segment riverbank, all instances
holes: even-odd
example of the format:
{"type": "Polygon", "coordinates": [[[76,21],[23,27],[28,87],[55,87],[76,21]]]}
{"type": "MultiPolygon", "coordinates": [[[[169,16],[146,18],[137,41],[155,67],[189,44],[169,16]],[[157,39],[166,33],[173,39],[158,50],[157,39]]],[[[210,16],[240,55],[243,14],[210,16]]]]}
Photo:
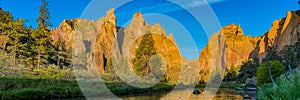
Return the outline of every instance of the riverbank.
{"type": "MultiPolygon", "coordinates": [[[[84,96],[79,86],[74,73],[72,69],[66,68],[62,69],[58,69],[55,66],[53,67],[44,68],[39,70],[29,71],[25,69],[19,68],[10,68],[0,67],[1,71],[0,74],[0,99],[36,99],[51,98],[55,99],[68,98],[84,98],[84,96]]],[[[113,93],[118,96],[124,96],[150,94],[163,92],[167,93],[173,89],[177,82],[171,83],[159,83],[152,87],[143,89],[130,86],[122,82],[116,81],[109,82],[105,80],[106,87],[113,93]]],[[[99,81],[89,81],[87,85],[94,87],[96,87],[89,90],[84,91],[89,93],[84,95],[87,96],[96,97],[100,94],[106,95],[108,93],[104,91],[99,91],[99,89],[104,88],[100,86],[99,81]]],[[[220,88],[235,88],[237,85],[233,82],[223,82],[220,86],[220,88]]],[[[91,77],[96,77],[92,75],[85,71],[80,71],[79,77],[84,77],[82,78],[91,77]]],[[[200,89],[200,90],[205,88],[206,84],[197,84],[195,88],[200,89]]],[[[106,76],[100,76],[104,78],[106,76]]]]}
{"type": "MultiPolygon", "coordinates": [[[[26,78],[0,77],[0,99],[33,99],[54,98],[84,98],[84,96],[80,89],[79,85],[75,79],[67,80],[69,79],[36,79],[26,78]]],[[[172,90],[174,88],[175,84],[169,83],[159,83],[156,85],[152,87],[148,88],[143,88],[143,89],[135,87],[129,86],[122,82],[105,82],[105,84],[110,91],[116,95],[118,96],[131,95],[137,95],[150,93],[163,92],[168,92],[172,90]]],[[[235,88],[237,85],[231,82],[227,83],[222,83],[219,88],[235,88]]],[[[107,94],[102,92],[104,91],[99,91],[95,90],[96,92],[92,94],[89,94],[89,96],[99,96],[99,94],[107,94]]],[[[198,88],[203,89],[205,86],[205,84],[199,84],[195,86],[198,88]]],[[[94,86],[98,88],[97,83],[93,83],[93,82],[92,80],[90,84],[95,84],[94,86]]],[[[98,81],[94,81],[95,82],[100,82],[98,81]]]]}
{"type": "MultiPolygon", "coordinates": [[[[84,97],[76,80],[56,79],[41,79],[19,78],[15,78],[1,77],[0,80],[0,99],[33,99],[54,98],[80,98],[84,97]]],[[[160,83],[152,87],[142,89],[126,85],[125,83],[119,82],[104,82],[109,90],[116,95],[131,95],[139,93],[152,92],[154,92],[171,91],[175,85],[164,83],[160,83]]],[[[88,96],[99,96],[99,94],[106,94],[100,92],[92,94],[88,96]]],[[[97,85],[97,83],[90,82],[92,83],[89,84],[93,84],[97,85]]],[[[97,82],[99,81],[94,81],[97,82]]]]}

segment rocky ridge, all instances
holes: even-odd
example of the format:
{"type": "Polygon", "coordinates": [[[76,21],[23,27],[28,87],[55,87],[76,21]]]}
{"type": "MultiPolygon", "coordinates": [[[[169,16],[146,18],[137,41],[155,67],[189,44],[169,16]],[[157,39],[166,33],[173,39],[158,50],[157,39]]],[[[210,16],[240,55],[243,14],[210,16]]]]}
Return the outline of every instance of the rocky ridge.
{"type": "MultiPolygon", "coordinates": [[[[136,13],[128,27],[121,28],[116,26],[116,18],[114,14],[114,9],[110,9],[105,16],[96,21],[79,19],[69,20],[64,20],[58,28],[51,30],[53,42],[59,39],[65,42],[65,46],[72,49],[74,54],[72,55],[78,57],[84,55],[87,61],[78,63],[87,64],[87,68],[92,72],[97,73],[104,74],[106,64],[110,58],[113,40],[116,39],[118,40],[119,51],[128,59],[128,63],[132,65],[131,61],[134,57],[136,48],[141,40],[141,36],[148,33],[152,34],[158,53],[165,57],[168,65],[167,76],[177,81],[178,78],[183,59],[180,54],[175,42],[171,34],[167,35],[164,29],[158,24],[151,25],[146,22],[140,12],[136,13]],[[74,40],[80,40],[78,41],[72,41],[74,40]]],[[[207,77],[211,71],[221,69],[213,64],[214,59],[220,58],[220,55],[224,55],[226,69],[230,69],[232,67],[237,67],[241,65],[245,62],[258,58],[261,62],[266,56],[271,47],[276,47],[277,53],[286,48],[286,46],[294,44],[298,39],[300,31],[300,18],[296,12],[289,11],[286,17],[273,22],[271,29],[260,37],[245,36],[243,31],[240,25],[231,24],[222,28],[219,32],[215,33],[209,40],[207,46],[201,50],[198,62],[200,62],[200,75],[199,80],[203,80],[208,81],[207,77]],[[222,49],[222,42],[215,42],[220,40],[224,40],[225,44],[224,52],[215,53],[216,48],[222,49]]]]}

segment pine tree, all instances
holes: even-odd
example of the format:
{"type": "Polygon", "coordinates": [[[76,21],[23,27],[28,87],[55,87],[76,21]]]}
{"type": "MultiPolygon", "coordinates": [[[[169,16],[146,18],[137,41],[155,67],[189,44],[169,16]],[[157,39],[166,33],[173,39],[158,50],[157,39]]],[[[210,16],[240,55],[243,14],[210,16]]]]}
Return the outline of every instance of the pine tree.
{"type": "Polygon", "coordinates": [[[62,66],[66,66],[70,65],[70,54],[68,54],[68,51],[65,45],[65,41],[64,43],[61,39],[58,39],[54,44],[54,52],[51,53],[52,59],[49,60],[53,60],[56,65],[60,67],[61,70],[64,67],[62,66]]]}
{"type": "Polygon", "coordinates": [[[26,47],[28,50],[27,54],[26,52],[27,58],[28,61],[26,62],[30,64],[27,64],[30,66],[31,70],[33,70],[35,65],[36,65],[35,62],[37,60],[36,57],[37,53],[36,50],[37,52],[36,48],[37,47],[36,40],[33,36],[34,35],[35,35],[36,30],[35,30],[31,28],[30,27],[30,31],[28,35],[29,35],[29,38],[27,42],[28,46],[27,44],[26,47]]]}
{"type": "MultiPolygon", "coordinates": [[[[6,37],[6,34],[4,33],[5,29],[4,30],[5,26],[3,25],[6,25],[13,20],[12,16],[9,12],[4,10],[1,8],[0,9],[0,37],[6,37]]],[[[2,40],[1,44],[0,42],[0,47],[3,51],[5,48],[5,43],[6,45],[5,41],[2,40]]]]}
{"type": "Polygon", "coordinates": [[[23,54],[27,51],[25,49],[26,42],[28,38],[28,31],[24,25],[24,20],[20,19],[18,19],[13,21],[6,23],[8,24],[3,24],[0,26],[4,29],[3,33],[5,33],[8,38],[8,40],[6,44],[6,50],[10,53],[12,54],[12,58],[13,66],[16,67],[17,65],[17,59],[20,57],[24,56],[23,54]]]}
{"type": "Polygon", "coordinates": [[[7,23],[12,21],[13,20],[12,16],[13,15],[8,12],[9,11],[2,10],[4,9],[0,8],[0,16],[1,14],[0,19],[0,23],[6,23],[7,25],[7,23]]]}
{"type": "Polygon", "coordinates": [[[49,27],[52,26],[50,20],[50,14],[48,8],[48,1],[46,0],[42,0],[42,4],[41,4],[39,12],[40,14],[38,18],[37,17],[38,26],[38,30],[40,30],[44,31],[49,32],[49,27]]]}
{"type": "Polygon", "coordinates": [[[51,27],[50,18],[50,14],[48,8],[48,1],[46,0],[42,0],[42,4],[41,4],[39,13],[40,13],[39,17],[37,19],[38,25],[38,29],[31,34],[34,39],[35,39],[36,43],[33,46],[35,47],[32,47],[34,52],[37,52],[36,59],[37,57],[37,68],[40,69],[41,64],[46,63],[47,63],[47,59],[48,61],[50,57],[49,53],[53,52],[54,50],[53,46],[51,43],[50,32],[49,28],[51,27]]]}
{"type": "Polygon", "coordinates": [[[148,62],[149,62],[151,56],[156,54],[156,48],[154,46],[154,41],[151,34],[147,34],[145,35],[144,35],[139,45],[138,46],[138,47],[135,54],[135,58],[133,59],[134,71],[137,75],[144,76],[150,73],[150,67],[148,62]]]}

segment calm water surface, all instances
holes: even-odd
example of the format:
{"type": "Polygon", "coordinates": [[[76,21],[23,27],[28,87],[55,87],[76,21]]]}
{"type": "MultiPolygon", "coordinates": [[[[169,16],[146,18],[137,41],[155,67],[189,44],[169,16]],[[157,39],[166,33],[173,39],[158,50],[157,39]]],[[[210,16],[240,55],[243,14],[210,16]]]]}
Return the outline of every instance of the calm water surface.
{"type": "MultiPolygon", "coordinates": [[[[201,94],[199,95],[190,94],[191,92],[189,91],[183,92],[186,90],[179,90],[181,91],[177,91],[172,94],[176,96],[167,96],[168,93],[157,93],[149,94],[134,96],[127,96],[121,97],[125,100],[158,100],[162,99],[171,100],[200,100],[202,95],[201,94]],[[183,95],[187,92],[191,95],[188,97],[182,97],[179,95],[183,95]]],[[[216,100],[243,100],[243,96],[247,93],[244,91],[237,91],[234,89],[220,88],[216,94],[213,99],[216,100]]],[[[249,96],[253,96],[253,93],[252,95],[249,96]]],[[[254,93],[255,95],[255,92],[254,93]]]]}

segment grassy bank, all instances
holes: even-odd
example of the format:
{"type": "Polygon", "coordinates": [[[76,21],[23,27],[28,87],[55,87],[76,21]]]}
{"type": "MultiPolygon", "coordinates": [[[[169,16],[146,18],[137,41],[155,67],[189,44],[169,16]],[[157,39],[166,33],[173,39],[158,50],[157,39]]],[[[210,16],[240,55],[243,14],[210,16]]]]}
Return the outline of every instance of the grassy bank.
{"type": "Polygon", "coordinates": [[[76,80],[53,79],[39,79],[19,78],[2,78],[4,77],[0,78],[0,95],[1,99],[27,99],[32,98],[30,99],[39,98],[68,98],[81,97],[83,96],[79,88],[76,80]]]}
{"type": "MultiPolygon", "coordinates": [[[[219,87],[220,88],[229,88],[233,89],[240,88],[245,88],[245,84],[238,83],[238,84],[235,82],[222,82],[219,87]]],[[[197,83],[196,88],[205,88],[206,86],[206,84],[198,84],[197,83]]]]}
{"type": "MultiPolygon", "coordinates": [[[[31,99],[52,98],[80,98],[84,97],[84,96],[81,91],[76,80],[54,79],[40,79],[18,78],[2,78],[4,77],[0,78],[0,99],[31,99]]],[[[113,93],[116,95],[130,95],[139,94],[147,92],[156,92],[169,91],[173,89],[174,85],[162,83],[160,83],[152,87],[143,89],[130,86],[126,85],[125,83],[119,82],[105,82],[105,84],[111,91],[113,93]]],[[[92,96],[96,97],[100,94],[106,94],[102,91],[96,90],[89,90],[94,93],[92,94],[88,94],[88,96],[92,96]]],[[[88,84],[94,84],[95,89],[99,89],[99,85],[98,87],[96,82],[99,82],[97,81],[92,81],[88,84]]]]}
{"type": "MultiPolygon", "coordinates": [[[[58,69],[55,66],[51,67],[50,67],[32,71],[25,70],[21,68],[8,68],[0,67],[1,71],[0,82],[0,99],[29,99],[58,98],[84,98],[84,95],[81,90],[75,77],[73,70],[68,68],[64,69],[58,69]]],[[[153,87],[147,88],[139,88],[130,86],[122,82],[116,81],[111,82],[105,81],[105,85],[110,91],[116,95],[120,96],[137,95],[141,95],[146,93],[165,92],[171,91],[177,83],[159,83],[153,87]]],[[[108,93],[100,90],[103,88],[96,79],[95,81],[90,81],[83,85],[87,86],[92,88],[84,90],[85,96],[89,96],[96,97],[100,94],[104,95],[108,93]]],[[[220,88],[235,88],[237,85],[233,82],[225,82],[220,85],[220,88]]],[[[80,71],[78,77],[86,78],[87,77],[95,77],[92,75],[88,75],[89,73],[84,71],[80,71]]],[[[195,88],[205,88],[206,84],[197,84],[195,88]]],[[[100,76],[104,78],[104,76],[100,76]]]]}
{"type": "MultiPolygon", "coordinates": [[[[31,99],[54,98],[84,98],[84,96],[80,89],[78,84],[76,80],[58,79],[41,79],[19,78],[15,78],[1,77],[0,80],[0,99],[31,99]]],[[[106,87],[113,93],[116,95],[120,96],[127,95],[139,95],[144,93],[165,92],[171,91],[174,88],[175,84],[161,83],[149,88],[143,88],[143,89],[135,87],[129,86],[122,82],[105,82],[106,87]]],[[[102,88],[95,82],[100,82],[98,81],[92,81],[87,84],[91,84],[93,86],[95,90],[91,89],[92,90],[85,90],[85,92],[89,92],[86,96],[96,97],[100,94],[104,95],[107,94],[103,91],[99,90],[96,89],[102,88]]],[[[219,88],[235,88],[236,84],[235,84],[231,82],[227,83],[222,83],[219,88]]],[[[200,88],[204,88],[206,84],[199,84],[195,87],[200,88]]]]}

